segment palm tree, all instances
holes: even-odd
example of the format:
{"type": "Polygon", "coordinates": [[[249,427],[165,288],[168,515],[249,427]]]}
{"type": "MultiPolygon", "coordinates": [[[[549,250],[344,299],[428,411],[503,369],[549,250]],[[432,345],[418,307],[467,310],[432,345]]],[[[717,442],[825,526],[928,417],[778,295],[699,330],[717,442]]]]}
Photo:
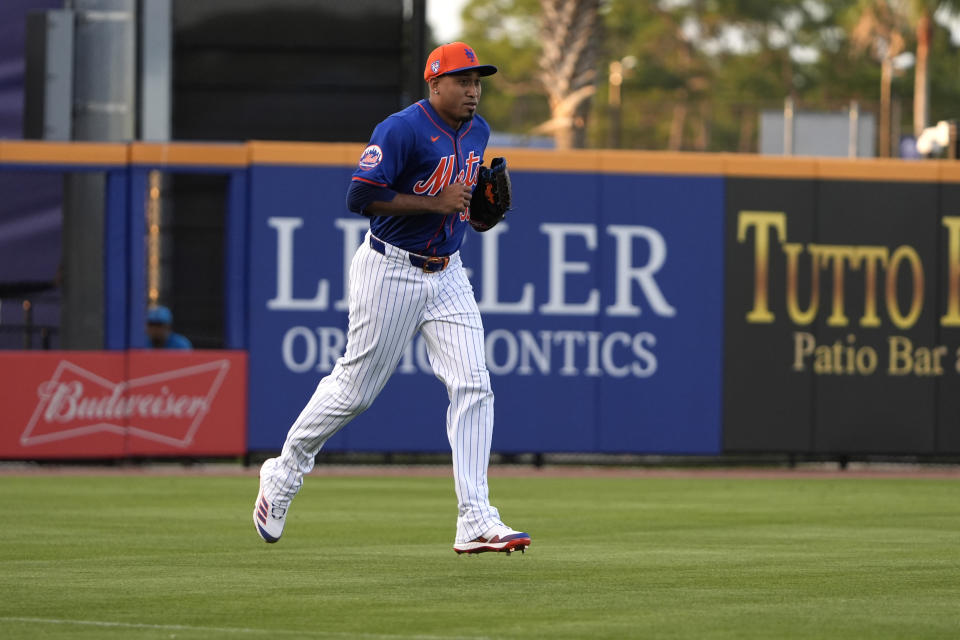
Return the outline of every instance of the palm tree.
{"type": "Polygon", "coordinates": [[[540,59],[540,79],[547,93],[551,114],[551,119],[535,128],[536,132],[553,134],[557,149],[584,147],[587,116],[590,98],[596,93],[597,68],[596,70],[598,15],[600,0],[540,0],[542,12],[540,29],[542,52],[540,59]]]}
{"type": "Polygon", "coordinates": [[[890,157],[890,136],[891,88],[893,73],[893,59],[905,50],[908,31],[903,16],[892,8],[890,0],[860,0],[854,10],[854,22],[851,32],[851,39],[855,49],[859,51],[870,49],[872,53],[881,63],[881,99],[879,133],[879,156],[890,157]]]}
{"type": "Polygon", "coordinates": [[[906,16],[915,30],[916,40],[916,53],[913,116],[914,120],[914,136],[919,136],[927,125],[929,114],[929,96],[928,61],[931,41],[933,33],[933,15],[941,10],[953,13],[960,7],[958,0],[899,0],[900,4],[906,3],[906,16]]]}

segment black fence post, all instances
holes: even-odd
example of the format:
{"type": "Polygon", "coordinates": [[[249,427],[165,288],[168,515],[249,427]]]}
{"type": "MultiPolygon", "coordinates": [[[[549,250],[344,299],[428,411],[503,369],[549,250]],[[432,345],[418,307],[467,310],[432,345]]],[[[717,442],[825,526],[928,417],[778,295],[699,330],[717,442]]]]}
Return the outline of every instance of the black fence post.
{"type": "Polygon", "coordinates": [[[33,329],[32,306],[29,300],[22,301],[24,332],[24,349],[28,350],[32,350],[32,333],[33,329]]]}

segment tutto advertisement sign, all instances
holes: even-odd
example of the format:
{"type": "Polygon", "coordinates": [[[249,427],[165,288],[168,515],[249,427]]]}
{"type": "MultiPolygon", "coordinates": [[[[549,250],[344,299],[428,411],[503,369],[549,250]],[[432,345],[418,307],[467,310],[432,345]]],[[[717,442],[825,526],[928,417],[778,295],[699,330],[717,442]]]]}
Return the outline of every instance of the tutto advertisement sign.
{"type": "Polygon", "coordinates": [[[878,453],[947,453],[960,451],[960,405],[953,390],[960,381],[960,204],[958,186],[916,182],[820,180],[731,179],[727,181],[726,343],[724,444],[727,451],[764,451],[878,453]]]}
{"type": "MultiPolygon", "coordinates": [[[[722,309],[723,180],[713,177],[674,177],[513,170],[514,208],[506,221],[485,235],[469,231],[462,253],[485,324],[487,362],[497,400],[493,449],[502,452],[594,452],[719,453],[720,445],[722,309]]],[[[251,264],[249,306],[250,398],[250,449],[279,450],[288,429],[321,378],[329,373],[346,346],[348,265],[368,226],[366,218],[347,212],[344,201],[352,168],[251,166],[251,264]]],[[[446,392],[434,375],[419,335],[407,350],[391,380],[372,407],[327,443],[327,450],[448,451],[445,428],[446,392]]]]}
{"type": "Polygon", "coordinates": [[[0,457],[23,459],[62,458],[107,458],[137,456],[196,456],[243,455],[246,451],[246,355],[241,352],[206,351],[188,352],[131,351],[127,352],[23,352],[0,354],[1,397],[5,412],[4,427],[0,435],[0,457]]]}

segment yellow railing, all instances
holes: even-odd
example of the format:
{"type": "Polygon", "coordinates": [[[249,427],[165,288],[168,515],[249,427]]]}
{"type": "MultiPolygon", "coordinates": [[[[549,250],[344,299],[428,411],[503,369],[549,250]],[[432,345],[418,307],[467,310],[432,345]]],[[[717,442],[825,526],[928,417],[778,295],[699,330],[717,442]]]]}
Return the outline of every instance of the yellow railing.
{"type": "MultiPolygon", "coordinates": [[[[897,159],[848,159],[817,157],[784,157],[747,154],[609,150],[585,150],[559,151],[536,149],[491,147],[486,150],[486,157],[505,156],[515,170],[667,175],[711,175],[731,177],[808,178],[875,181],[960,182],[960,162],[945,160],[910,161],[897,159]]],[[[121,165],[239,167],[254,165],[327,166],[354,166],[364,147],[364,143],[331,143],[252,141],[233,143],[207,143],[185,142],[161,143],[134,142],[129,143],[63,142],[0,140],[0,165],[31,165],[35,166],[84,165],[91,167],[121,165]]]]}

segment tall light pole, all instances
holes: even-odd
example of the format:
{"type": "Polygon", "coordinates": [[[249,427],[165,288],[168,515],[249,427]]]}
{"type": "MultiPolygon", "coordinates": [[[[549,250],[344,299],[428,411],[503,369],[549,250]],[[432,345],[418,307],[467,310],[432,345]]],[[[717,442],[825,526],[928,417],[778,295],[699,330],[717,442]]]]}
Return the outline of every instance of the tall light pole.
{"type": "Polygon", "coordinates": [[[621,88],[625,75],[636,66],[637,60],[635,56],[630,55],[609,63],[609,97],[608,101],[609,109],[609,129],[608,146],[612,148],[621,148],[621,121],[622,111],[621,88]]]}

